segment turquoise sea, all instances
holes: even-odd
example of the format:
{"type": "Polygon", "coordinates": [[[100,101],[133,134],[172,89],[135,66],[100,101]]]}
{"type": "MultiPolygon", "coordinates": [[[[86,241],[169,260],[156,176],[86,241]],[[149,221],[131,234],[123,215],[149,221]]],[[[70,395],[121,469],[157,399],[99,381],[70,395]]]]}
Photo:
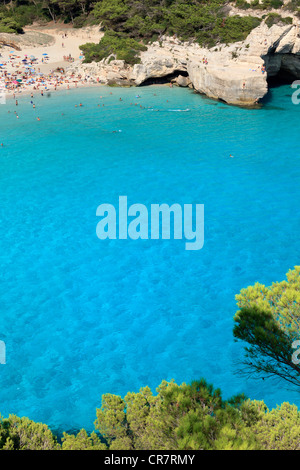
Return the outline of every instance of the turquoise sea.
{"type": "Polygon", "coordinates": [[[18,107],[12,99],[0,107],[0,181],[0,309],[0,339],[6,343],[6,365],[0,365],[0,414],[5,417],[12,413],[46,423],[56,430],[92,429],[103,393],[125,394],[148,384],[154,391],[163,379],[188,382],[202,377],[222,390],[224,398],[243,392],[253,399],[265,400],[269,408],[288,400],[300,406],[300,396],[282,384],[242,377],[236,373],[243,358],[243,345],[233,341],[233,317],[237,309],[235,296],[243,288],[258,282],[268,285],[284,279],[287,271],[300,263],[300,197],[299,106],[292,105],[290,86],[273,88],[262,109],[245,110],[207,99],[187,89],[152,86],[123,89],[101,87],[34,96],[35,110],[29,97],[20,97],[18,107]],[[182,240],[99,240],[96,235],[96,208],[103,203],[117,204],[120,195],[128,196],[128,204],[205,204],[205,241],[202,251],[186,251],[182,240]]]}

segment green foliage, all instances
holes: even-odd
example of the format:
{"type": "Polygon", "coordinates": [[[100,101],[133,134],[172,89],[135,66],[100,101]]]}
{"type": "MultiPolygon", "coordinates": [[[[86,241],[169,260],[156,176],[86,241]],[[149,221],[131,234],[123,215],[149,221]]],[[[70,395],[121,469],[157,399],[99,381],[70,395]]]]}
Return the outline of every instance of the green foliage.
{"type": "Polygon", "coordinates": [[[30,2],[24,3],[17,3],[11,8],[2,7],[1,10],[2,13],[5,17],[15,21],[22,27],[27,26],[25,25],[31,24],[35,21],[41,20],[45,21],[49,21],[49,18],[43,9],[42,3],[38,3],[34,4],[30,2]]]}
{"type": "Polygon", "coordinates": [[[258,401],[249,401],[247,404],[248,409],[255,413],[256,418],[252,424],[251,428],[260,443],[262,448],[266,450],[300,450],[300,442],[299,438],[300,428],[300,413],[297,407],[286,402],[269,411],[264,402],[258,401]]]}
{"type": "Polygon", "coordinates": [[[283,0],[236,0],[236,5],[238,8],[245,9],[250,9],[248,8],[261,10],[272,9],[280,9],[284,4],[283,0]]]}
{"type": "Polygon", "coordinates": [[[227,43],[243,40],[259,24],[260,20],[253,17],[227,16],[222,9],[227,2],[223,0],[145,0],[103,0],[94,3],[90,0],[11,0],[8,7],[3,0],[0,3],[0,31],[21,33],[23,27],[36,21],[58,21],[71,22],[76,27],[81,27],[90,24],[101,24],[106,34],[99,45],[85,44],[86,61],[99,60],[112,54],[130,64],[138,63],[138,53],[142,48],[142,43],[146,44],[164,35],[174,35],[183,40],[194,40],[203,46],[214,47],[218,42],[227,43]]]}
{"type": "Polygon", "coordinates": [[[117,60],[123,60],[129,64],[134,64],[139,62],[139,59],[137,55],[140,51],[148,49],[144,45],[122,33],[118,33],[110,30],[107,30],[98,44],[90,43],[80,46],[85,56],[85,62],[99,61],[113,54],[117,60]]]}
{"type": "Polygon", "coordinates": [[[252,3],[251,3],[246,0],[236,0],[236,7],[240,9],[246,10],[247,9],[253,8],[252,3]]]}
{"type": "Polygon", "coordinates": [[[261,4],[261,8],[266,9],[277,9],[281,8],[284,4],[285,3],[281,0],[262,0],[261,4]]]}
{"type": "Polygon", "coordinates": [[[220,42],[227,43],[237,42],[246,39],[250,32],[259,25],[261,21],[259,18],[249,16],[241,17],[237,16],[228,17],[225,21],[219,19],[215,31],[213,30],[213,34],[215,32],[215,35],[219,37],[220,42]]]}
{"type": "Polygon", "coordinates": [[[22,25],[11,17],[5,15],[4,13],[0,12],[0,32],[5,33],[22,33],[22,25]]]}
{"type": "Polygon", "coordinates": [[[283,17],[280,15],[276,13],[270,13],[267,18],[266,21],[266,23],[270,29],[274,24],[292,24],[293,20],[291,17],[283,17]]]}
{"type": "MultiPolygon", "coordinates": [[[[76,18],[81,16],[82,23],[84,18],[84,23],[89,24],[90,13],[93,7],[91,0],[12,0],[8,2],[0,0],[0,14],[11,21],[15,21],[19,28],[10,28],[10,31],[4,31],[7,32],[22,32],[21,28],[36,21],[44,22],[61,20],[61,21],[74,23],[76,18]]],[[[1,26],[2,21],[0,19],[0,32],[4,30],[4,26],[1,26]]]]}
{"type": "Polygon", "coordinates": [[[240,397],[232,400],[237,406],[233,406],[229,401],[223,401],[219,388],[215,390],[203,380],[187,384],[178,385],[173,382],[163,382],[157,389],[158,394],[154,396],[148,387],[142,389],[137,393],[128,393],[123,400],[120,396],[110,395],[104,395],[101,409],[97,410],[97,419],[94,426],[106,440],[110,450],[115,449],[142,450],[209,450],[221,448],[226,443],[226,448],[239,449],[256,449],[260,447],[253,433],[242,420],[239,408],[244,399],[240,397]]]}
{"type": "Polygon", "coordinates": [[[290,0],[284,7],[286,10],[294,12],[298,17],[300,14],[300,7],[299,0],[290,0]]]}
{"type": "Polygon", "coordinates": [[[59,448],[57,440],[50,430],[45,424],[39,423],[35,423],[26,417],[20,418],[14,415],[10,415],[8,419],[0,419],[0,449],[5,450],[54,450],[59,448]]]}
{"type": "MultiPolygon", "coordinates": [[[[256,17],[229,17],[221,10],[226,4],[226,0],[145,0],[103,0],[96,2],[89,0],[12,0],[8,2],[0,0],[0,32],[14,32],[21,33],[23,27],[36,21],[58,21],[71,22],[76,27],[81,27],[91,24],[101,24],[104,29],[126,34],[129,37],[147,42],[156,35],[175,35],[184,40],[192,39],[197,40],[201,45],[212,47],[219,42],[227,43],[242,40],[258,25],[260,20],[256,17]]],[[[298,0],[292,0],[284,5],[283,0],[236,0],[236,7],[243,9],[252,9],[265,10],[285,8],[296,13],[300,11],[298,0]]],[[[279,21],[288,23],[292,20],[270,14],[267,23],[271,25],[279,21]]]]}
{"type": "Polygon", "coordinates": [[[244,39],[260,22],[259,18],[243,17],[225,17],[222,9],[226,0],[210,0],[206,1],[200,0],[148,0],[142,3],[136,0],[103,0],[96,3],[94,9],[94,14],[101,22],[104,28],[126,33],[130,37],[143,39],[147,43],[154,34],[161,35],[175,35],[183,40],[194,39],[203,45],[212,46],[219,42],[232,42],[244,39]]]}
{"type": "Polygon", "coordinates": [[[62,444],[62,450],[106,450],[107,446],[104,444],[102,442],[95,432],[92,432],[89,437],[88,434],[83,428],[76,436],[74,434],[70,435],[66,433],[63,433],[62,444]]]}
{"type": "Polygon", "coordinates": [[[235,324],[233,333],[236,339],[244,341],[250,345],[246,349],[245,372],[266,376],[282,378],[295,385],[300,386],[300,367],[293,362],[292,357],[293,353],[292,342],[299,339],[300,325],[300,267],[298,266],[288,272],[286,281],[273,283],[269,288],[259,283],[242,290],[236,298],[240,310],[234,316],[235,324]]]}

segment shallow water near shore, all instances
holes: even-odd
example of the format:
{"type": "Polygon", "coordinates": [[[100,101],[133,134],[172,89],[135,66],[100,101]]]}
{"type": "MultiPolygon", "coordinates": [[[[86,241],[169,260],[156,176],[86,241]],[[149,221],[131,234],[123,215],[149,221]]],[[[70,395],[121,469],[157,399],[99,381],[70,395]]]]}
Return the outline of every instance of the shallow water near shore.
{"type": "Polygon", "coordinates": [[[284,279],[287,271],[299,264],[300,202],[299,106],[292,105],[290,86],[273,88],[264,109],[244,110],[206,99],[185,88],[151,87],[123,89],[102,87],[34,96],[35,110],[27,96],[0,106],[0,169],[1,304],[0,339],[6,343],[6,365],[0,365],[0,413],[5,417],[12,413],[46,423],[54,429],[65,430],[84,428],[91,431],[103,393],[125,394],[148,384],[154,391],[163,379],[188,382],[202,377],[222,390],[224,398],[243,392],[251,398],[265,401],[270,408],[286,400],[300,405],[299,394],[284,390],[285,384],[243,378],[235,373],[243,356],[243,345],[233,341],[233,317],[237,309],[235,296],[243,288],[258,282],[268,285],[284,279]],[[118,197],[126,195],[130,204],[205,204],[205,242],[202,251],[186,251],[183,240],[99,240],[96,235],[96,208],[103,203],[118,205],[118,197]]]}

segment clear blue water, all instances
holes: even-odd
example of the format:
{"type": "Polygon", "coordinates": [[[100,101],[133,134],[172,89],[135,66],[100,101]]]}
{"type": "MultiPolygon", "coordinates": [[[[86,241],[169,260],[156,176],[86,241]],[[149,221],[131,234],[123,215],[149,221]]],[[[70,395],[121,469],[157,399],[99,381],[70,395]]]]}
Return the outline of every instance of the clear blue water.
{"type": "Polygon", "coordinates": [[[300,405],[299,395],[271,382],[250,380],[236,374],[237,364],[243,357],[243,345],[233,341],[233,317],[237,309],[235,296],[241,289],[258,281],[267,285],[284,278],[287,271],[299,263],[300,202],[299,107],[292,104],[290,87],[284,86],[273,90],[265,107],[260,110],[244,110],[208,100],[185,89],[158,87],[123,89],[99,88],[62,92],[34,99],[36,109],[32,108],[29,97],[20,98],[17,109],[13,100],[0,107],[0,141],[5,144],[0,150],[0,277],[0,339],[6,342],[6,365],[0,365],[0,413],[5,416],[12,413],[46,423],[55,429],[68,430],[84,427],[91,431],[103,393],[125,394],[148,384],[154,391],[163,379],[186,382],[203,377],[222,391],[225,398],[242,391],[254,399],[264,400],[271,407],[286,400],[300,405]],[[129,203],[205,204],[205,244],[201,251],[186,251],[182,240],[99,240],[96,235],[96,207],[105,202],[117,205],[119,195],[127,195],[129,203]],[[188,108],[190,112],[173,112],[169,110],[188,108]],[[74,107],[82,101],[84,107],[74,107]]]}

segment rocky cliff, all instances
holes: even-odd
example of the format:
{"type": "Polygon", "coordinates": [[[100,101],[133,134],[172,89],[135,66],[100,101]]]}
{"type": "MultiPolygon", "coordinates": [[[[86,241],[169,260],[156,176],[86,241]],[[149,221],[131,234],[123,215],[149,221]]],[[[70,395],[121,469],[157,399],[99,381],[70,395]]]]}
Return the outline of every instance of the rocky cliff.
{"type": "Polygon", "coordinates": [[[284,72],[290,76],[291,80],[300,78],[300,46],[299,21],[295,17],[292,24],[282,24],[269,27],[264,21],[250,33],[246,40],[229,46],[220,44],[211,49],[205,49],[192,42],[184,43],[175,38],[166,37],[148,47],[147,51],[141,53],[141,63],[133,66],[128,66],[122,61],[115,60],[111,57],[98,63],[84,64],[73,63],[68,70],[97,77],[101,83],[110,84],[141,86],[161,79],[172,82],[180,86],[189,86],[211,98],[222,100],[230,104],[244,106],[252,106],[265,96],[268,90],[268,79],[284,72]]]}

